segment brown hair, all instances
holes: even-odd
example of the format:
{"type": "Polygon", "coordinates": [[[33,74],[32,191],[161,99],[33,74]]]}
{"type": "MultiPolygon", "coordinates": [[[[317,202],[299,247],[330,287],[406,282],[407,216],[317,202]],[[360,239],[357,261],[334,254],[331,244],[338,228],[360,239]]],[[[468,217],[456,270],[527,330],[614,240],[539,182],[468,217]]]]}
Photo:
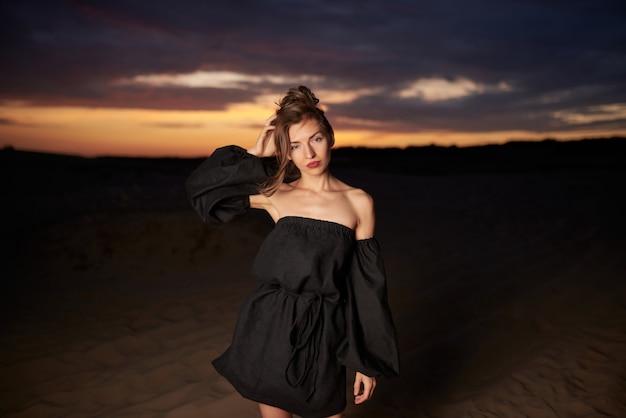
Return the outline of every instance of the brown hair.
{"type": "Polygon", "coordinates": [[[328,140],[331,148],[334,144],[334,132],[322,109],[316,105],[320,102],[310,89],[304,86],[290,89],[278,104],[279,108],[276,113],[274,137],[276,148],[276,156],[278,167],[278,171],[262,185],[261,192],[267,196],[271,196],[279,187],[287,177],[299,177],[299,172],[289,157],[291,147],[289,135],[290,127],[305,120],[314,120],[318,122],[322,132],[328,140]]]}

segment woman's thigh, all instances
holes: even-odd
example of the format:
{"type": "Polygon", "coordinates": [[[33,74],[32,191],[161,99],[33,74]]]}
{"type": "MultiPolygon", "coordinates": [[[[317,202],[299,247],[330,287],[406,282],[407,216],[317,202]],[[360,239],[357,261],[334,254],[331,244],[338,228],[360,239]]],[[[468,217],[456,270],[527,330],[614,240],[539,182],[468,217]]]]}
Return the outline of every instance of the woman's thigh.
{"type": "MultiPolygon", "coordinates": [[[[279,408],[264,404],[259,403],[259,407],[261,412],[262,418],[293,418],[292,414],[279,408]]],[[[329,417],[327,418],[342,418],[342,414],[337,414],[329,417]]]]}
{"type": "Polygon", "coordinates": [[[263,418],[292,418],[293,416],[292,414],[279,408],[264,404],[259,403],[259,407],[263,418]]]}

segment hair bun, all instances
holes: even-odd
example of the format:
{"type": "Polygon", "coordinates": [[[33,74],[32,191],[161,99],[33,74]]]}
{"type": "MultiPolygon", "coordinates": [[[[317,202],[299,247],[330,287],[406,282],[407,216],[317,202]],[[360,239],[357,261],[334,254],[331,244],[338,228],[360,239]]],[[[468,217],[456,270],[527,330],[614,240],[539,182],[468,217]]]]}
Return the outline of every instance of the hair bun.
{"type": "Polygon", "coordinates": [[[280,109],[277,112],[277,113],[286,108],[290,108],[293,104],[298,104],[298,108],[303,105],[306,107],[317,108],[317,104],[319,103],[319,100],[309,88],[305,86],[301,85],[296,88],[290,88],[279,104],[280,109]]]}
{"type": "Polygon", "coordinates": [[[309,88],[305,86],[302,85],[298,87],[298,90],[309,100],[314,104],[312,105],[317,105],[319,102],[319,100],[309,88]]]}

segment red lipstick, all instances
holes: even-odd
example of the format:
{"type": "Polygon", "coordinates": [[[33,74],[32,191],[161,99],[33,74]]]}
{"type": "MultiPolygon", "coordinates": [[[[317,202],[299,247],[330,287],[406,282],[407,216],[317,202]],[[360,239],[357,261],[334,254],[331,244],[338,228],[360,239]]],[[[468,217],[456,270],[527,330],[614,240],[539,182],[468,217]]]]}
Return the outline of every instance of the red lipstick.
{"type": "Polygon", "coordinates": [[[306,166],[311,169],[314,168],[318,167],[321,163],[320,161],[315,161],[308,163],[306,166]]]}

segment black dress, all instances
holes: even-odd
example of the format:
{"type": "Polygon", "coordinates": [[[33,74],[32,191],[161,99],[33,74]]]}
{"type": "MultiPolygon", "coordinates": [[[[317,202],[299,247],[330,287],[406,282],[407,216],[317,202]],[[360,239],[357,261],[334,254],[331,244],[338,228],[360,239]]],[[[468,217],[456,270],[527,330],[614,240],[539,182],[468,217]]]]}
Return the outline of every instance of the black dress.
{"type": "MultiPolygon", "coordinates": [[[[288,216],[280,219],[262,244],[253,265],[252,274],[261,284],[247,299],[240,312],[231,345],[223,355],[213,361],[214,367],[246,398],[283,409],[304,417],[325,417],[342,412],[346,405],[346,366],[369,376],[393,376],[398,374],[399,364],[395,330],[388,305],[384,269],[376,239],[356,240],[353,230],[339,223],[295,216],[288,216]]],[[[270,174],[271,166],[235,145],[219,149],[192,173],[186,184],[191,203],[206,223],[225,223],[245,213],[249,207],[249,195],[258,193],[260,184],[270,174]]]]}

